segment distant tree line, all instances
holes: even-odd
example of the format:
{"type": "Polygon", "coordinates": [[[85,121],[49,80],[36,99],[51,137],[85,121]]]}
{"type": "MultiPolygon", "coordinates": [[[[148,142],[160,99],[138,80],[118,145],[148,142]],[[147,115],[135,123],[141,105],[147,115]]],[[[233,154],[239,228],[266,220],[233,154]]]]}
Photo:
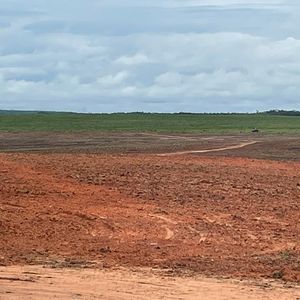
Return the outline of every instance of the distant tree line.
{"type": "Polygon", "coordinates": [[[300,116],[300,111],[293,110],[289,111],[285,110],[271,110],[267,111],[261,113],[263,114],[274,115],[291,116],[300,116]]]}
{"type": "MultiPolygon", "coordinates": [[[[166,113],[153,113],[140,111],[132,112],[127,112],[105,113],[88,113],[91,115],[109,115],[113,114],[122,115],[159,115],[163,114],[170,115],[222,115],[248,115],[259,114],[270,115],[293,116],[300,116],[300,111],[293,110],[287,111],[289,110],[278,110],[274,109],[274,110],[265,111],[253,113],[242,113],[234,112],[204,113],[188,112],[166,113]]],[[[78,114],[85,115],[86,113],[67,112],[47,111],[32,111],[10,110],[0,110],[0,115],[11,115],[34,114],[39,114],[43,115],[52,114],[78,114]]]]}

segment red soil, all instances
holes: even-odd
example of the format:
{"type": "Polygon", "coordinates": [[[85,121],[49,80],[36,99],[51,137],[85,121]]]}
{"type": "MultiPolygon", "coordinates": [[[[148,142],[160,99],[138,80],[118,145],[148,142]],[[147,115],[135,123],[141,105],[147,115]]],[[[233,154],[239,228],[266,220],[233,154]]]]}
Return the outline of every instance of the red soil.
{"type": "Polygon", "coordinates": [[[300,226],[299,222],[300,192],[300,163],[277,162],[237,158],[201,157],[194,155],[163,157],[149,155],[26,154],[0,154],[0,264],[24,264],[85,265],[92,261],[105,266],[137,266],[166,267],[176,271],[188,270],[208,275],[217,275],[235,277],[271,277],[300,282],[300,226]]]}

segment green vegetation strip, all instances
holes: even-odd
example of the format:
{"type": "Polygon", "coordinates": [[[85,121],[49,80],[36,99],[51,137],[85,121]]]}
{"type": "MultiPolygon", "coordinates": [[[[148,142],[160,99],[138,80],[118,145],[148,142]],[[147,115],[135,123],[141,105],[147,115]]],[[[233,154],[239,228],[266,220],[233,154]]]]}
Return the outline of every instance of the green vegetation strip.
{"type": "Polygon", "coordinates": [[[265,133],[300,133],[300,116],[288,116],[265,114],[184,114],[186,113],[175,114],[126,113],[104,114],[86,114],[64,113],[50,113],[32,112],[28,113],[0,114],[0,131],[5,132],[82,132],[89,131],[112,132],[150,132],[173,133],[229,133],[250,132],[254,127],[265,133]]]}

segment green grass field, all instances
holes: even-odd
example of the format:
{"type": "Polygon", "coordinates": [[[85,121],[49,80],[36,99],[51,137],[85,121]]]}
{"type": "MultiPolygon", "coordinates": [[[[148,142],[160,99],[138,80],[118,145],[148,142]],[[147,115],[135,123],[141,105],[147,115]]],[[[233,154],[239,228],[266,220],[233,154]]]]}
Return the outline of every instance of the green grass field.
{"type": "Polygon", "coordinates": [[[164,114],[124,113],[108,114],[85,114],[63,113],[18,113],[16,114],[0,114],[0,131],[5,132],[75,132],[91,131],[114,132],[132,132],[199,133],[229,133],[250,132],[252,128],[257,127],[261,132],[268,133],[300,133],[300,116],[286,116],[262,114],[164,114]]]}

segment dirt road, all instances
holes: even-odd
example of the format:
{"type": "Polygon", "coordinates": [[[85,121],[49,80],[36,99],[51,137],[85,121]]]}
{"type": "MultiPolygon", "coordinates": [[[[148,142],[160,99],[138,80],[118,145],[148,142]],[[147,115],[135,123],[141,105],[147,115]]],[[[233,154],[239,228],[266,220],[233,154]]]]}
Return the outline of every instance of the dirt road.
{"type": "Polygon", "coordinates": [[[166,272],[143,269],[130,270],[122,269],[115,270],[65,269],[53,269],[34,266],[28,266],[22,267],[17,266],[6,268],[0,268],[0,300],[13,300],[20,299],[24,300],[75,299],[129,300],[183,299],[194,300],[204,299],[207,300],[232,300],[236,299],[251,300],[271,300],[275,299],[286,300],[295,300],[300,299],[300,288],[289,285],[283,285],[275,282],[265,281],[256,282],[227,280],[221,279],[211,279],[200,277],[185,278],[167,276],[166,272]]]}
{"type": "Polygon", "coordinates": [[[236,145],[219,148],[212,149],[194,150],[187,151],[171,152],[166,153],[162,154],[159,154],[159,156],[165,156],[178,155],[203,153],[220,152],[222,151],[239,149],[252,145],[253,145],[257,143],[257,141],[253,141],[249,142],[243,143],[236,145]]]}

